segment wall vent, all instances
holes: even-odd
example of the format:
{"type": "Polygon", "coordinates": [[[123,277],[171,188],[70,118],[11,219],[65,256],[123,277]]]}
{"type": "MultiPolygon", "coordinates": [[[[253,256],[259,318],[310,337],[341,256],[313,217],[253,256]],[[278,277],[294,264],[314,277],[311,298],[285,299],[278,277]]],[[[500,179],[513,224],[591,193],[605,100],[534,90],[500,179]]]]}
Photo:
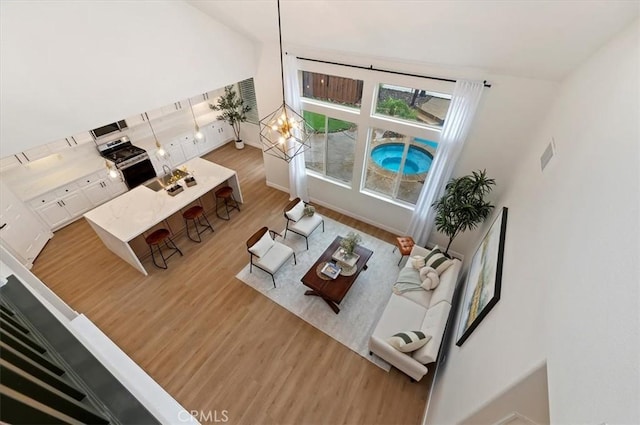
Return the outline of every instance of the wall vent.
{"type": "Polygon", "coordinates": [[[548,145],[540,158],[541,168],[542,172],[543,171],[555,153],[555,144],[553,138],[552,140],[548,145]]]}

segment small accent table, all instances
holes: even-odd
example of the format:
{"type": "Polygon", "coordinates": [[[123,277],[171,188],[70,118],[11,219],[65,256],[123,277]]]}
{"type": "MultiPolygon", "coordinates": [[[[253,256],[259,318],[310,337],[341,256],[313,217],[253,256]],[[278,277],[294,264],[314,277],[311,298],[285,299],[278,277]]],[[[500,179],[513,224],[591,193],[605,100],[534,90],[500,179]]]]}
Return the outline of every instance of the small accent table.
{"type": "Polygon", "coordinates": [[[396,246],[393,251],[394,253],[397,248],[401,255],[398,265],[399,266],[401,262],[404,257],[410,255],[412,249],[415,243],[412,237],[407,236],[405,237],[396,237],[396,246]]]}

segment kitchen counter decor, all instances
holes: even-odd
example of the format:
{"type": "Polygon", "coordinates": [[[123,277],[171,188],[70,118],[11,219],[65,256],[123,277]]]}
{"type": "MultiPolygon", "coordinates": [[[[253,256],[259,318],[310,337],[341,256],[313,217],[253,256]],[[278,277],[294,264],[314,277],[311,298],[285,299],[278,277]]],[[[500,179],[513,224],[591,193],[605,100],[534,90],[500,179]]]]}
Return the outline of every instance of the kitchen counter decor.
{"type": "Polygon", "coordinates": [[[189,187],[193,186],[197,184],[197,182],[193,176],[188,176],[184,178],[184,181],[187,187],[189,187]]]}
{"type": "Polygon", "coordinates": [[[171,186],[166,189],[167,193],[171,196],[174,196],[180,193],[184,190],[183,186],[177,184],[172,186],[171,186]]]}

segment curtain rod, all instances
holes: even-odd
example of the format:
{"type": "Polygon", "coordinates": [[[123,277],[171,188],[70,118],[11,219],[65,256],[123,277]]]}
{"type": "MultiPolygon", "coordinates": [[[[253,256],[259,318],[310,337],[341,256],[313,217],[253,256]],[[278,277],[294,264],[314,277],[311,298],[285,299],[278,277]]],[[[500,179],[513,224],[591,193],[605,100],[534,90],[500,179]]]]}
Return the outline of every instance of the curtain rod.
{"type": "MultiPolygon", "coordinates": [[[[382,72],[399,75],[422,78],[450,82],[456,82],[456,80],[452,79],[415,74],[396,71],[374,68],[372,64],[369,67],[342,63],[302,57],[298,57],[298,59],[308,61],[322,63],[326,64],[343,66],[353,68],[382,72]]],[[[485,79],[483,82],[484,87],[490,88],[492,86],[485,79]]]]}

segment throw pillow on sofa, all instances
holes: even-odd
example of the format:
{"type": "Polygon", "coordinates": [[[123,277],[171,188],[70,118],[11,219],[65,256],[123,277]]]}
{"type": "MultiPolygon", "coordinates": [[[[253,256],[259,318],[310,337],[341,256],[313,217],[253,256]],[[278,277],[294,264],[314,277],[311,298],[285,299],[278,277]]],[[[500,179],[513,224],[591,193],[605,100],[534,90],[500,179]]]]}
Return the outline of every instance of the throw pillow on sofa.
{"type": "Polygon", "coordinates": [[[435,269],[426,265],[425,267],[421,268],[420,271],[421,287],[426,290],[432,290],[436,288],[440,282],[439,276],[435,269]]]}
{"type": "Polygon", "coordinates": [[[417,350],[426,344],[432,337],[421,331],[403,331],[395,334],[386,341],[394,348],[401,352],[408,353],[417,350]]]}
{"type": "Polygon", "coordinates": [[[447,258],[436,244],[431,251],[425,258],[426,266],[432,267],[440,275],[449,267],[453,264],[453,261],[447,258]]]}
{"type": "Polygon", "coordinates": [[[411,263],[413,267],[417,270],[419,270],[424,267],[425,267],[425,257],[421,256],[415,256],[411,257],[411,263]]]}

